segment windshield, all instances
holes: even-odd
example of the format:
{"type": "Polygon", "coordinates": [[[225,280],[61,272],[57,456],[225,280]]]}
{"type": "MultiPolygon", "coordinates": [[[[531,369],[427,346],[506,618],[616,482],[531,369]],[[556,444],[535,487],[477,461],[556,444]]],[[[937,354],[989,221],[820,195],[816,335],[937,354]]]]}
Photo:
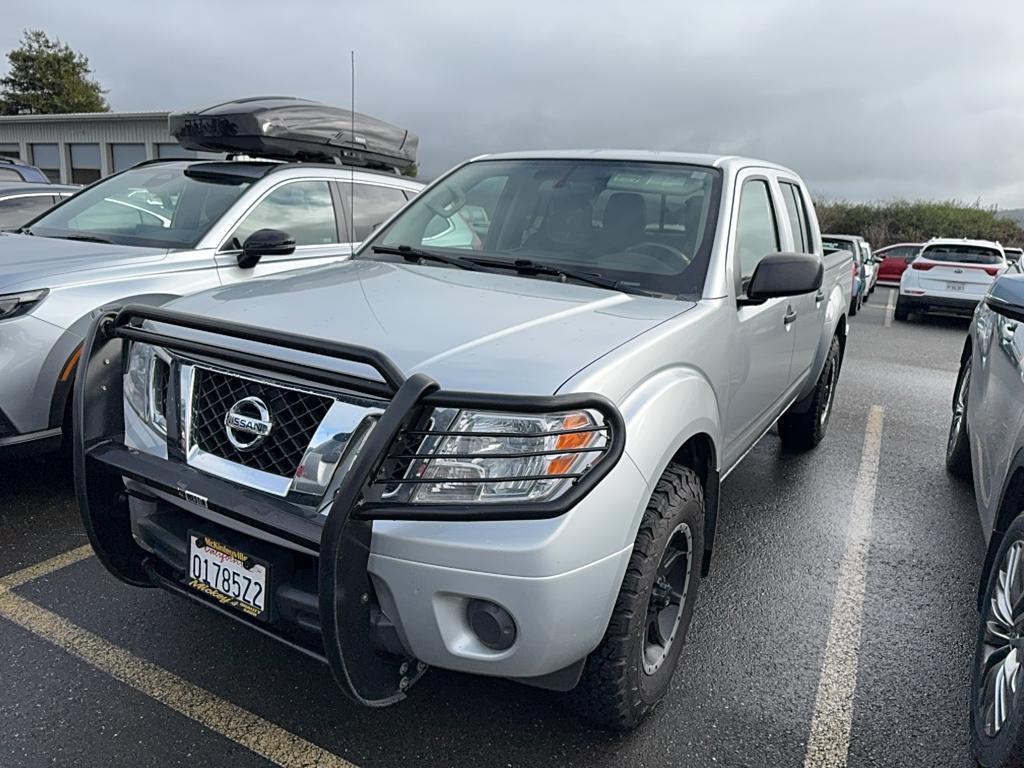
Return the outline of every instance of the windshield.
{"type": "MultiPolygon", "coordinates": [[[[457,256],[468,261],[513,269],[522,261],[581,272],[645,291],[671,296],[700,296],[706,275],[720,196],[720,171],[707,167],[619,161],[560,160],[497,160],[469,163],[411,202],[395,221],[368,240],[359,257],[370,258],[374,248],[407,246],[457,256]]],[[[533,274],[546,280],[552,275],[533,274]]]]}
{"type": "Polygon", "coordinates": [[[950,244],[926,247],[921,255],[922,258],[934,261],[966,263],[973,264],[1001,264],[1004,260],[1002,255],[998,250],[981,246],[950,244]]]}
{"type": "Polygon", "coordinates": [[[118,174],[85,189],[75,196],[30,224],[31,234],[50,237],[93,238],[118,244],[177,249],[194,247],[206,231],[248,187],[249,182],[235,177],[215,177],[191,178],[185,174],[185,166],[169,167],[161,165],[136,169],[118,174]]]}

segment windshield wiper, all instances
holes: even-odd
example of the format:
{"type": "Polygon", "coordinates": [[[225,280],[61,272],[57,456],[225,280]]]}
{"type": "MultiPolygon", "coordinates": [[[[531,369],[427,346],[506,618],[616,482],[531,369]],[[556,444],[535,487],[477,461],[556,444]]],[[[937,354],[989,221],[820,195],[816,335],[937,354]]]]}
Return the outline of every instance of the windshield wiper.
{"type": "Polygon", "coordinates": [[[79,241],[100,243],[107,244],[114,244],[114,242],[108,239],[93,235],[77,234],[68,234],[66,235],[59,235],[58,238],[79,241]]]}
{"type": "Polygon", "coordinates": [[[486,264],[511,269],[522,275],[548,275],[558,277],[564,281],[569,279],[595,286],[622,292],[646,296],[657,296],[658,294],[644,290],[636,286],[596,274],[563,267],[558,267],[529,259],[517,259],[511,262],[487,261],[486,264]]]}
{"type": "Polygon", "coordinates": [[[29,227],[25,226],[15,230],[15,234],[21,234],[25,235],[34,236],[35,234],[29,227]]]}
{"type": "Polygon", "coordinates": [[[425,260],[434,261],[458,268],[470,271],[497,273],[498,270],[488,268],[474,261],[459,257],[412,247],[404,244],[396,247],[386,246],[372,246],[372,252],[376,254],[397,255],[410,262],[419,262],[425,260]]]}

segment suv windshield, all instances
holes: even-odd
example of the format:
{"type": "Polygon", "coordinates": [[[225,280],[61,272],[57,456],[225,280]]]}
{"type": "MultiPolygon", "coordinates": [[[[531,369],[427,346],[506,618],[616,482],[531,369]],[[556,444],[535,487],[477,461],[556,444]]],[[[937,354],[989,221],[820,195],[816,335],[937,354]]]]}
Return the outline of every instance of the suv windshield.
{"type": "Polygon", "coordinates": [[[967,263],[972,264],[999,264],[1004,262],[1003,256],[997,250],[983,246],[961,245],[948,244],[950,245],[938,245],[926,247],[921,255],[922,258],[934,261],[967,263]]]}
{"type": "Polygon", "coordinates": [[[369,258],[375,248],[407,247],[460,257],[464,260],[547,279],[560,277],[523,264],[566,270],[562,278],[572,279],[571,271],[601,278],[622,286],[667,296],[699,296],[704,286],[720,197],[721,171],[708,167],[621,161],[563,160],[484,160],[467,164],[412,201],[395,221],[371,238],[359,252],[369,258]]]}
{"type": "Polygon", "coordinates": [[[194,247],[205,233],[238,198],[251,182],[241,177],[205,175],[198,179],[186,175],[186,166],[155,165],[120,173],[85,189],[62,205],[45,214],[28,226],[32,234],[49,237],[102,240],[118,244],[177,249],[194,247]]]}

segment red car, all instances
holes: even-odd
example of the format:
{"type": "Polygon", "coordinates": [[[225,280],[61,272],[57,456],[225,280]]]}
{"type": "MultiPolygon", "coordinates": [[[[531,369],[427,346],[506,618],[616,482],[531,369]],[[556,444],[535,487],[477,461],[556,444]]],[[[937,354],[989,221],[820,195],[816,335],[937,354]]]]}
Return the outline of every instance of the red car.
{"type": "Polygon", "coordinates": [[[899,285],[901,277],[907,266],[914,260],[923,245],[919,243],[901,243],[888,246],[875,251],[875,257],[879,271],[877,282],[880,284],[899,285]]]}

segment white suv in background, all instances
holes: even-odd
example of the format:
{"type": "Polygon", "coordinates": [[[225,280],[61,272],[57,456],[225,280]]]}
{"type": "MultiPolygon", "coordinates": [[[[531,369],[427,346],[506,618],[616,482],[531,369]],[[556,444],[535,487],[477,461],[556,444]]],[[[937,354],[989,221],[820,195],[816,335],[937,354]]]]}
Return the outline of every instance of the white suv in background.
{"type": "Polygon", "coordinates": [[[978,303],[985,295],[995,278],[1008,268],[1003,247],[996,241],[943,238],[933,238],[924,245],[919,255],[902,274],[899,292],[894,312],[895,320],[906,321],[911,312],[923,313],[933,311],[973,312],[978,303]]]}

